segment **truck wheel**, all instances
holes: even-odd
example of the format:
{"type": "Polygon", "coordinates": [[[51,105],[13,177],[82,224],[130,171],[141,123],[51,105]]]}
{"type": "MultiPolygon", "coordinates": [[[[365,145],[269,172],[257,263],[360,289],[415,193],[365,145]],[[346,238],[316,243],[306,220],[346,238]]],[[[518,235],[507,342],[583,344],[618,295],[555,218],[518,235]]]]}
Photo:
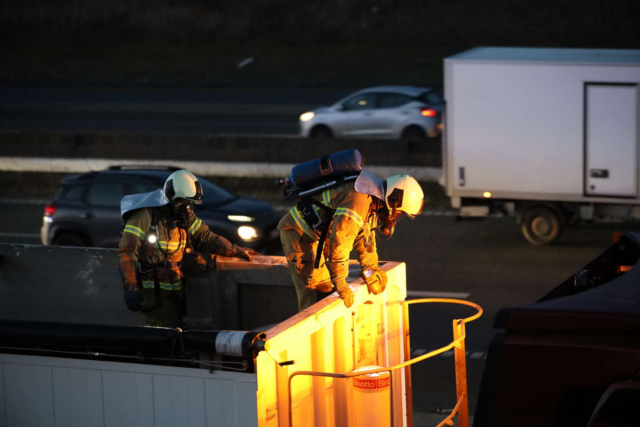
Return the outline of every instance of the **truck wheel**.
{"type": "Polygon", "coordinates": [[[62,233],[54,238],[53,245],[60,246],[67,246],[82,247],[86,245],[83,238],[77,234],[73,233],[62,233]]]}
{"type": "Polygon", "coordinates": [[[563,228],[562,222],[558,214],[552,209],[545,207],[536,207],[525,211],[523,215],[522,230],[525,238],[531,243],[535,245],[547,245],[556,241],[561,235],[563,228]]]}

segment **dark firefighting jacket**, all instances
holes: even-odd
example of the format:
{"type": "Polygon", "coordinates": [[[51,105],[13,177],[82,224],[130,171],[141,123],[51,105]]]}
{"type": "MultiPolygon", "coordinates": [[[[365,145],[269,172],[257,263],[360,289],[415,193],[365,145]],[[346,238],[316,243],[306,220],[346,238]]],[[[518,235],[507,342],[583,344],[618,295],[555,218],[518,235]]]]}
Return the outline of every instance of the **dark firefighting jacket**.
{"type": "MultiPolygon", "coordinates": [[[[357,252],[361,265],[370,264],[377,266],[378,258],[376,248],[374,228],[377,224],[376,198],[368,194],[357,192],[354,188],[355,183],[351,182],[339,187],[328,190],[310,197],[334,211],[327,240],[328,248],[328,259],[333,263],[339,263],[348,261],[350,253],[354,248],[357,252]]],[[[278,225],[279,230],[295,229],[314,241],[318,241],[320,237],[319,229],[314,229],[305,219],[300,211],[299,206],[294,206],[278,225]]],[[[330,271],[332,277],[341,276],[347,277],[348,271],[334,272],[330,271]]],[[[319,212],[323,209],[313,204],[312,208],[319,212]]]]}
{"type": "MultiPolygon", "coordinates": [[[[121,265],[131,261],[139,263],[139,271],[142,287],[147,288],[154,288],[154,269],[156,269],[161,289],[173,291],[182,290],[182,278],[181,263],[187,248],[230,257],[235,256],[239,248],[224,238],[212,232],[206,224],[194,214],[190,215],[186,229],[181,228],[174,225],[175,219],[168,206],[152,208],[142,208],[133,212],[126,222],[118,249],[121,265]],[[147,234],[151,228],[152,217],[150,209],[155,209],[157,213],[157,240],[152,246],[147,240],[147,234]]],[[[135,285],[136,279],[129,270],[125,270],[125,281],[131,285],[135,285]]]]}

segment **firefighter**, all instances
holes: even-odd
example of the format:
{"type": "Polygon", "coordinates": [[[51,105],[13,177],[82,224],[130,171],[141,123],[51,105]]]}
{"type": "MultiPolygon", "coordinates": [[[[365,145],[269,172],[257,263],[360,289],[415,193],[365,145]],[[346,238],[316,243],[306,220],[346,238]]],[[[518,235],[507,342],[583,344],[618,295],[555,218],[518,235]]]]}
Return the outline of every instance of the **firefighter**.
{"type": "Polygon", "coordinates": [[[186,170],[180,170],[171,174],[166,181],[163,188],[153,192],[123,197],[121,211],[125,225],[118,252],[120,259],[119,268],[124,284],[124,297],[126,305],[131,311],[143,311],[148,326],[179,327],[181,323],[183,284],[183,273],[181,269],[184,254],[192,252],[194,247],[200,251],[249,260],[257,253],[251,249],[239,247],[209,230],[208,226],[193,213],[193,205],[202,203],[203,193],[201,185],[195,176],[186,170]]]}
{"type": "Polygon", "coordinates": [[[282,244],[297,294],[299,310],[303,310],[315,303],[318,297],[317,291],[325,293],[336,290],[347,308],[353,304],[354,294],[346,281],[349,271],[349,255],[353,248],[357,251],[362,275],[371,293],[377,294],[384,290],[387,281],[386,274],[379,268],[374,229],[389,239],[394,231],[396,221],[406,216],[412,219],[421,212],[425,196],[418,182],[409,175],[394,175],[384,181],[363,170],[356,180],[303,199],[282,218],[278,225],[282,244]]]}

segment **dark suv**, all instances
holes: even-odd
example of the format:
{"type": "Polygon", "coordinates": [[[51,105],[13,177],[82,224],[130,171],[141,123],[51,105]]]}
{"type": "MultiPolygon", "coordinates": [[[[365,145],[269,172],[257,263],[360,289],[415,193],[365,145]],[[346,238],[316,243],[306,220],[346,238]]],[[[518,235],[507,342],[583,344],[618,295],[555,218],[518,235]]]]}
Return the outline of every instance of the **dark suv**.
{"type": "MultiPolygon", "coordinates": [[[[117,247],[120,240],[123,225],[120,213],[120,201],[124,195],[143,193],[152,191],[162,188],[166,179],[176,168],[145,169],[141,168],[131,169],[123,167],[112,167],[107,170],[69,176],[62,181],[62,186],[51,203],[46,206],[41,231],[41,240],[44,245],[108,247],[117,247]]],[[[199,178],[204,192],[203,203],[195,206],[195,212],[210,228],[214,232],[241,246],[252,248],[259,251],[264,251],[280,240],[276,227],[281,215],[268,203],[257,199],[236,196],[204,179],[199,178]]]]}

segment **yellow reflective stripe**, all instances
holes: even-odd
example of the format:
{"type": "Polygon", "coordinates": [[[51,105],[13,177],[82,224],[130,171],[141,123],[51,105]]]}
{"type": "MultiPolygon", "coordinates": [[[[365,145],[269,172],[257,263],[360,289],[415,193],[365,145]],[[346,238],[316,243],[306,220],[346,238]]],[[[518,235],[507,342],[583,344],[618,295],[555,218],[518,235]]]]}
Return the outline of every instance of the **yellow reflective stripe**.
{"type": "Polygon", "coordinates": [[[324,205],[328,207],[331,207],[330,192],[330,190],[326,190],[322,193],[323,203],[324,205]]]}
{"type": "Polygon", "coordinates": [[[317,239],[316,235],[311,230],[311,229],[306,222],[301,216],[296,206],[290,210],[290,213],[296,223],[302,228],[303,232],[313,239],[313,241],[317,239]]]}
{"type": "MultiPolygon", "coordinates": [[[[172,285],[171,283],[163,282],[159,282],[160,288],[164,290],[166,290],[173,291],[173,290],[177,291],[182,290],[182,281],[178,281],[172,285]]],[[[155,284],[154,281],[150,280],[143,280],[142,283],[143,288],[155,288],[155,284]]]]}
{"type": "Polygon", "coordinates": [[[190,235],[192,235],[193,236],[200,227],[202,224],[202,219],[201,221],[198,217],[191,226],[188,231],[189,231],[190,235]]]}
{"type": "Polygon", "coordinates": [[[123,231],[129,233],[133,234],[140,238],[144,238],[147,234],[144,232],[139,228],[132,225],[126,225],[123,231]]]}
{"type": "MultiPolygon", "coordinates": [[[[180,242],[170,241],[169,242],[165,241],[158,241],[153,245],[156,247],[163,249],[176,249],[180,246],[180,242]]],[[[184,246],[184,240],[182,243],[183,243],[184,246]]]]}
{"type": "Polygon", "coordinates": [[[341,207],[336,210],[336,212],[335,216],[337,216],[341,215],[350,217],[352,219],[361,227],[363,223],[362,219],[358,213],[350,209],[342,207],[341,207]]]}

